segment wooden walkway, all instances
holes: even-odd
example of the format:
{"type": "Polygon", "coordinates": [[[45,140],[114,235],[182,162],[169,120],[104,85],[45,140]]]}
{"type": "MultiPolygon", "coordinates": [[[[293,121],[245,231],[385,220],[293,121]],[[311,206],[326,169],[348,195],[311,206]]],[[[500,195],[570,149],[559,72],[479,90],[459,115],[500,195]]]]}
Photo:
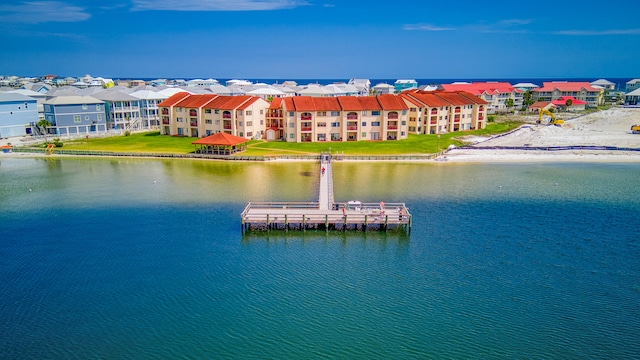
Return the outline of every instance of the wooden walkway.
{"type": "Polygon", "coordinates": [[[303,230],[312,229],[337,230],[381,230],[385,231],[396,228],[401,228],[410,233],[412,222],[412,216],[404,203],[363,203],[359,201],[334,202],[331,159],[330,155],[322,155],[319,170],[319,181],[318,202],[250,202],[245,208],[241,215],[242,225],[242,231],[253,230],[270,230],[274,229],[287,230],[303,230]]]}

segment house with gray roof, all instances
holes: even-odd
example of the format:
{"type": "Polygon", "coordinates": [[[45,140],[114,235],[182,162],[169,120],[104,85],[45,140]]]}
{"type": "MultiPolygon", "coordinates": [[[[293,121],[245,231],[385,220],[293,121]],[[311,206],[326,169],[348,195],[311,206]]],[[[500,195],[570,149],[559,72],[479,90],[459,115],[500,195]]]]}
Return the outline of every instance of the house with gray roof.
{"type": "Polygon", "coordinates": [[[615,88],[616,84],[612,82],[605,79],[600,79],[590,83],[592,86],[596,87],[600,87],[604,89],[607,91],[615,90],[615,88]]]}
{"type": "Polygon", "coordinates": [[[108,129],[114,129],[119,130],[123,129],[127,130],[131,129],[136,130],[143,128],[142,120],[140,114],[139,98],[130,95],[120,91],[106,90],[92,95],[97,99],[104,101],[105,105],[105,111],[107,115],[107,123],[108,129]]]}
{"type": "Polygon", "coordinates": [[[640,88],[640,79],[633,79],[629,81],[626,84],[625,92],[628,93],[633,91],[636,89],[640,88]]]}
{"type": "Polygon", "coordinates": [[[128,94],[131,96],[139,99],[140,116],[142,123],[142,127],[146,129],[152,129],[159,128],[160,124],[160,120],[158,104],[169,97],[168,96],[158,92],[150,90],[139,90],[128,94]]]}
{"type": "Polygon", "coordinates": [[[104,101],[88,96],[72,95],[70,96],[58,96],[44,102],[44,112],[46,120],[53,125],[48,129],[50,134],[65,135],[73,135],[88,134],[98,132],[103,132],[107,130],[107,126],[105,110],[104,101]]]}

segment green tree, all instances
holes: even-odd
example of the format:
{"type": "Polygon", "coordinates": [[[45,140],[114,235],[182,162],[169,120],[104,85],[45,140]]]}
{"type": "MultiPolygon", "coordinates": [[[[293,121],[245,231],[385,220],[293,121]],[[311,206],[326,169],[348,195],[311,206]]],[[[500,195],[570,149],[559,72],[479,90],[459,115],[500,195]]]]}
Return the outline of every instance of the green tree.
{"type": "Polygon", "coordinates": [[[49,121],[45,119],[42,119],[37,122],[37,130],[38,134],[41,134],[45,136],[45,141],[47,141],[47,139],[46,137],[48,133],[48,129],[47,128],[52,125],[49,121]]]}
{"type": "Polygon", "coordinates": [[[514,100],[513,98],[509,98],[505,100],[505,107],[506,105],[508,112],[514,105],[514,100]]]}
{"type": "Polygon", "coordinates": [[[568,112],[569,107],[573,104],[573,101],[571,99],[567,99],[565,103],[565,108],[568,112]]]}
{"type": "Polygon", "coordinates": [[[527,90],[523,95],[523,107],[525,107],[525,109],[529,109],[527,108],[534,103],[534,102],[531,90],[527,90]]]}

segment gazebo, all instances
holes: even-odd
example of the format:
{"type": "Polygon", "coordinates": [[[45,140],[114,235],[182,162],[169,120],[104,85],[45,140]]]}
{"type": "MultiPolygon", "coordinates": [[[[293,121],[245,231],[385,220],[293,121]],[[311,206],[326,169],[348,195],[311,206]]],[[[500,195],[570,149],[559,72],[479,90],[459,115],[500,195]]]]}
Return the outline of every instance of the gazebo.
{"type": "Polygon", "coordinates": [[[196,153],[204,154],[223,155],[231,155],[246,150],[246,146],[244,144],[250,140],[223,132],[220,132],[210,136],[196,140],[192,144],[196,145],[196,153]]]}

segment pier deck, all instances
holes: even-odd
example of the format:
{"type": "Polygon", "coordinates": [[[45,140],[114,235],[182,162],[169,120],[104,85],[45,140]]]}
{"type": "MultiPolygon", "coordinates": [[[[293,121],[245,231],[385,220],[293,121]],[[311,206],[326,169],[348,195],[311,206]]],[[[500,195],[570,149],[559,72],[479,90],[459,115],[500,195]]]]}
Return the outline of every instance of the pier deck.
{"type": "Polygon", "coordinates": [[[248,203],[241,215],[243,232],[250,229],[262,229],[266,230],[277,229],[288,230],[292,229],[303,230],[309,229],[364,230],[370,229],[385,230],[401,227],[410,232],[412,217],[404,203],[363,203],[359,201],[339,202],[334,202],[331,159],[329,155],[322,155],[320,160],[318,202],[252,202],[248,203]]]}

